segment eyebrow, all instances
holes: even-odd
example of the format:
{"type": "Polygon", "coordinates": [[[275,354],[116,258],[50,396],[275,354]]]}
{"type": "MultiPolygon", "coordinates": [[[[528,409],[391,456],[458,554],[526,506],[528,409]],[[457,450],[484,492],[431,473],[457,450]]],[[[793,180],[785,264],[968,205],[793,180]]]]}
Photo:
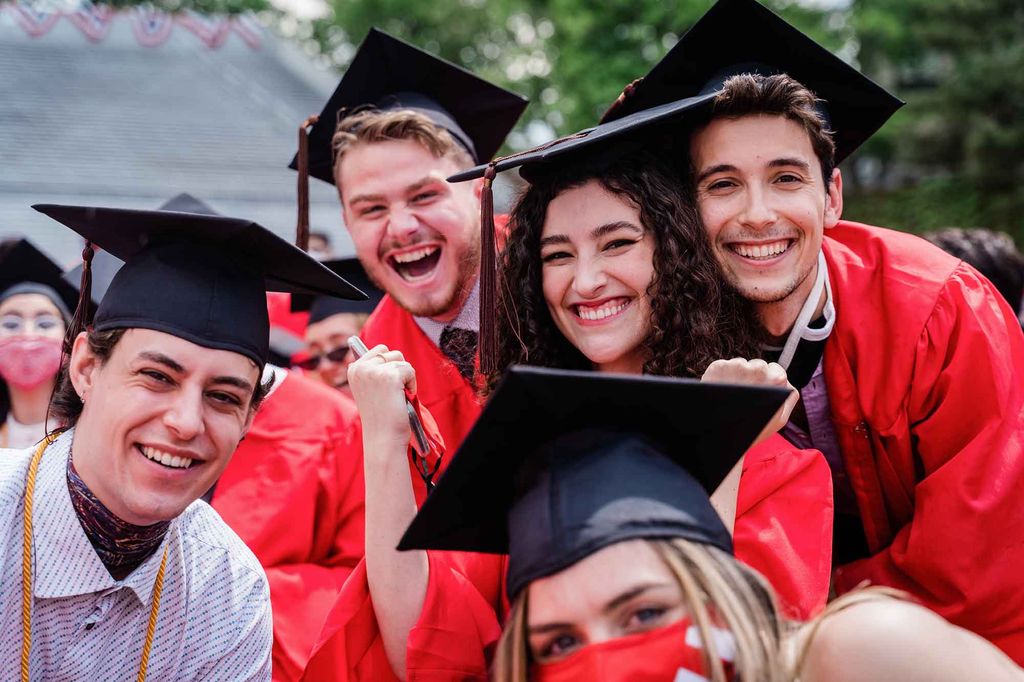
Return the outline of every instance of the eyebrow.
{"type": "MultiPolygon", "coordinates": [[[[172,358],[162,353],[151,351],[144,351],[139,354],[139,357],[164,366],[177,373],[185,373],[185,368],[179,363],[172,358]]],[[[245,391],[252,391],[254,388],[252,384],[246,380],[238,377],[227,375],[212,378],[211,383],[215,385],[227,385],[235,387],[245,391]]]]}
{"type": "Polygon", "coordinates": [[[164,354],[152,351],[144,351],[139,354],[139,357],[164,366],[178,373],[184,373],[185,369],[181,364],[164,354]]]}
{"type": "Polygon", "coordinates": [[[622,605],[643,594],[654,589],[671,587],[670,583],[664,583],[653,582],[649,583],[643,583],[625,591],[608,602],[603,609],[604,613],[608,613],[615,610],[622,605]]]}
{"type": "MultiPolygon", "coordinates": [[[[403,189],[403,193],[408,194],[416,191],[420,189],[424,186],[431,183],[440,181],[439,177],[427,176],[408,185],[403,189]]],[[[354,204],[362,202],[369,202],[382,201],[386,198],[381,194],[362,194],[354,197],[349,200],[349,204],[354,204]]]]}
{"type": "MultiPolygon", "coordinates": [[[[608,614],[633,599],[651,590],[671,587],[671,583],[657,582],[650,582],[635,586],[623,592],[612,599],[603,607],[602,612],[608,614]]],[[[573,623],[559,622],[551,622],[528,627],[528,635],[537,635],[573,627],[573,623]]]]}
{"type": "MultiPolygon", "coordinates": [[[[810,166],[807,162],[799,158],[793,157],[783,157],[772,160],[767,164],[769,168],[786,167],[797,167],[805,171],[809,171],[810,166]]],[[[697,177],[696,184],[699,184],[709,177],[718,173],[727,172],[737,172],[737,167],[730,164],[719,164],[703,170],[697,177]]]]}
{"type": "Polygon", "coordinates": [[[808,163],[802,159],[794,157],[783,157],[771,161],[768,166],[772,168],[779,167],[796,167],[808,172],[810,168],[808,163]]]}
{"type": "Polygon", "coordinates": [[[253,385],[249,382],[238,377],[230,376],[219,376],[212,379],[211,383],[215,385],[219,384],[233,386],[244,391],[253,391],[254,389],[253,385]]]}
{"type": "Polygon", "coordinates": [[[730,164],[717,164],[717,165],[707,168],[698,175],[696,180],[696,184],[700,184],[710,176],[718,173],[727,172],[737,172],[737,167],[730,164]]]}
{"type": "MultiPolygon", "coordinates": [[[[591,238],[596,239],[617,231],[623,229],[630,230],[642,234],[643,230],[638,226],[628,221],[621,220],[603,224],[596,227],[590,233],[591,238]]],[[[570,239],[565,234],[557,234],[541,239],[540,246],[542,248],[549,245],[569,243],[570,239]]]]}

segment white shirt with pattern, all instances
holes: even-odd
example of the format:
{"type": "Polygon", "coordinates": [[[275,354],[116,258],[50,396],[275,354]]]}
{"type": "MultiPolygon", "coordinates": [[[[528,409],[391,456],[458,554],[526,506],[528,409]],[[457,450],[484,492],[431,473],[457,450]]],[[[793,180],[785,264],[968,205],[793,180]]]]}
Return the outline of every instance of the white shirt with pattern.
{"type": "MultiPolygon", "coordinates": [[[[69,430],[45,450],[37,475],[33,512],[33,597],[30,679],[52,682],[115,682],[136,680],[150,612],[152,591],[165,546],[169,550],[157,625],[148,666],[148,681],[222,680],[227,681],[270,680],[272,628],[268,583],[264,571],[250,550],[205,502],[196,501],[171,523],[162,546],[124,580],[116,581],[105,568],[82,529],[72,505],[67,482],[67,462],[74,433],[69,430]]],[[[15,680],[19,673],[22,642],[22,542],[25,483],[33,449],[0,451],[0,678],[15,680]]]]}

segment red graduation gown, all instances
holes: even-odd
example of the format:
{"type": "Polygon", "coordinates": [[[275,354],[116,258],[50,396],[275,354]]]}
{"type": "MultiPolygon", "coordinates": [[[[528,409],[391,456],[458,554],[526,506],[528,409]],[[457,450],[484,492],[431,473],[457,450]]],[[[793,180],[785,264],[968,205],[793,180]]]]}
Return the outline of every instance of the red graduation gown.
{"type": "MultiPolygon", "coordinates": [[[[830,471],[822,455],[814,450],[797,450],[776,434],[747,453],[740,482],[735,529],[736,556],[763,573],[776,588],[787,612],[794,617],[807,618],[823,608],[827,596],[831,561],[832,500],[830,471]]],[[[427,552],[430,573],[423,611],[417,624],[410,633],[407,652],[407,680],[487,679],[487,670],[508,606],[505,596],[505,557],[455,552],[427,552]]],[[[364,565],[361,561],[336,602],[303,678],[307,680],[393,680],[376,623],[364,565]]],[[[411,474],[418,501],[421,505],[426,492],[415,473],[411,474]]]]}
{"type": "Polygon", "coordinates": [[[252,426],[218,482],[211,504],[256,555],[268,575],[273,612],[273,680],[298,680],[327,615],[344,582],[363,554],[363,489],[361,452],[347,439],[357,418],[353,401],[315,381],[289,372],[257,413],[252,426]]]}
{"type": "Polygon", "coordinates": [[[1024,563],[1024,514],[1020,499],[1024,484],[1024,338],[1016,316],[988,280],[967,265],[915,236],[843,221],[826,234],[824,247],[837,314],[836,325],[824,349],[824,374],[840,449],[855,493],[871,557],[836,568],[835,587],[842,593],[865,580],[905,590],[952,622],[988,638],[1019,664],[1024,664],[1024,589],[1019,567],[1024,563]]]}
{"type": "MultiPolygon", "coordinates": [[[[792,614],[806,618],[822,608],[828,593],[831,552],[832,505],[830,473],[820,452],[796,450],[777,435],[748,453],[740,487],[735,531],[738,554],[768,578],[792,614]]],[[[423,614],[409,641],[407,679],[452,679],[453,670],[468,670],[486,676],[486,662],[497,639],[506,610],[504,557],[446,552],[429,552],[430,576],[423,614]]],[[[360,334],[368,348],[381,343],[401,352],[416,369],[419,401],[435,418],[449,455],[455,452],[480,412],[481,405],[472,387],[418,326],[414,318],[386,295],[360,334]]],[[[303,679],[308,680],[394,680],[378,632],[367,581],[364,562],[360,562],[332,609],[303,679]]],[[[417,472],[410,471],[417,502],[421,505],[427,492],[417,472]]],[[[361,440],[357,424],[351,440],[361,440]]]]}

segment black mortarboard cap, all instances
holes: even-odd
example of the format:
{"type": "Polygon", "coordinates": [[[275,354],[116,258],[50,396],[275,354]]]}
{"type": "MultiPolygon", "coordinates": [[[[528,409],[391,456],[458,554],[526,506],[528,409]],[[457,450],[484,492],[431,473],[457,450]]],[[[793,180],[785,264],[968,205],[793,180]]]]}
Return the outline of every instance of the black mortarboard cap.
{"type": "Polygon", "coordinates": [[[714,92],[664,103],[541,145],[537,147],[497,159],[490,164],[482,164],[449,177],[449,182],[459,182],[484,176],[489,166],[493,166],[496,173],[518,167],[523,178],[532,182],[550,168],[559,168],[568,163],[576,164],[583,163],[597,166],[610,164],[627,153],[641,148],[654,137],[672,128],[706,108],[714,98],[714,92]]]}
{"type": "Polygon", "coordinates": [[[601,548],[627,539],[680,537],[731,551],[731,537],[708,499],[787,397],[785,389],[702,383],[693,380],[521,367],[511,368],[398,545],[401,550],[426,549],[509,554],[508,592],[513,597],[532,580],[560,571],[601,548]]]}
{"type": "Polygon", "coordinates": [[[719,90],[727,78],[738,73],[755,72],[764,75],[787,73],[822,99],[836,147],[836,164],[846,158],[885,123],[904,103],[755,0],[719,0],[677,43],[647,75],[630,86],[604,116],[603,122],[613,120],[681,98],[719,90]]]}
{"type": "MultiPolygon", "coordinates": [[[[525,98],[497,86],[463,69],[373,27],[361,45],[338,86],[309,132],[309,174],[333,185],[333,157],[331,141],[340,115],[368,105],[382,110],[397,109],[412,109],[427,115],[432,121],[452,134],[477,162],[486,161],[495,154],[527,105],[525,98]]],[[[289,166],[298,169],[298,155],[289,166]]]]}
{"type": "MultiPolygon", "coordinates": [[[[269,330],[265,291],[269,290],[363,298],[363,293],[300,250],[252,221],[213,215],[161,210],[143,210],[42,204],[33,208],[60,222],[125,263],[113,279],[96,312],[92,327],[99,331],[118,328],[145,328],[165,332],[207,347],[238,352],[263,365],[267,361],[269,330]]],[[[89,283],[81,293],[76,320],[84,321],[83,306],[87,306],[89,283]]],[[[91,264],[91,249],[84,254],[91,264]]]]}
{"type": "MultiPolygon", "coordinates": [[[[124,265],[123,261],[102,250],[97,250],[91,261],[91,299],[94,306],[98,306],[118,271],[124,265]]],[[[221,215],[207,204],[201,200],[188,193],[180,193],[159,206],[157,210],[191,213],[215,216],[221,215]]],[[[79,292],[82,272],[85,266],[80,264],[64,273],[64,280],[73,286],[79,292]]]]}
{"type": "Polygon", "coordinates": [[[72,311],[75,307],[77,299],[77,290],[64,281],[62,268],[37,248],[26,238],[5,240],[0,246],[0,302],[14,295],[31,293],[45,295],[59,308],[66,322],[70,321],[72,311]]]}
{"type": "Polygon", "coordinates": [[[310,312],[308,324],[316,323],[337,314],[348,313],[370,314],[374,310],[384,294],[370,279],[362,265],[356,257],[322,261],[325,266],[367,294],[367,300],[355,301],[332,297],[295,294],[291,296],[291,312],[310,312]]]}

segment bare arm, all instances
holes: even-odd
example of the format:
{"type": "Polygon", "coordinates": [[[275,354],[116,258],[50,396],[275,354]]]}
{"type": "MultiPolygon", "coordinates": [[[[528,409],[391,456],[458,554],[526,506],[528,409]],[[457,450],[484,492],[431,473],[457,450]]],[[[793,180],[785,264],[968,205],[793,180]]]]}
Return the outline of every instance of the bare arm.
{"type": "MultiPolygon", "coordinates": [[[[777,363],[768,363],[761,359],[749,360],[738,357],[728,360],[717,360],[710,364],[700,380],[717,383],[787,387],[791,389],[791,394],[785,403],[777,412],[751,445],[757,445],[781,429],[787,423],[800,394],[789,384],[785,370],[777,363]]],[[[719,514],[728,529],[732,532],[735,524],[737,498],[744,461],[741,457],[720,485],[711,496],[712,505],[719,514]]]]}
{"type": "Polygon", "coordinates": [[[891,598],[876,598],[862,601],[822,617],[815,632],[813,623],[808,624],[797,636],[806,647],[806,655],[799,679],[803,682],[960,682],[964,680],[985,680],[989,682],[1022,682],[1024,671],[991,643],[968,631],[953,625],[922,606],[891,598]]]}
{"type": "Polygon", "coordinates": [[[409,632],[418,620],[425,598],[429,571],[426,553],[422,551],[398,552],[395,547],[417,511],[407,454],[410,432],[405,403],[405,388],[415,389],[415,371],[399,352],[378,346],[350,366],[348,376],[362,422],[366,496],[366,564],[370,591],[387,658],[396,676],[403,681],[406,677],[406,649],[409,632]]]}

